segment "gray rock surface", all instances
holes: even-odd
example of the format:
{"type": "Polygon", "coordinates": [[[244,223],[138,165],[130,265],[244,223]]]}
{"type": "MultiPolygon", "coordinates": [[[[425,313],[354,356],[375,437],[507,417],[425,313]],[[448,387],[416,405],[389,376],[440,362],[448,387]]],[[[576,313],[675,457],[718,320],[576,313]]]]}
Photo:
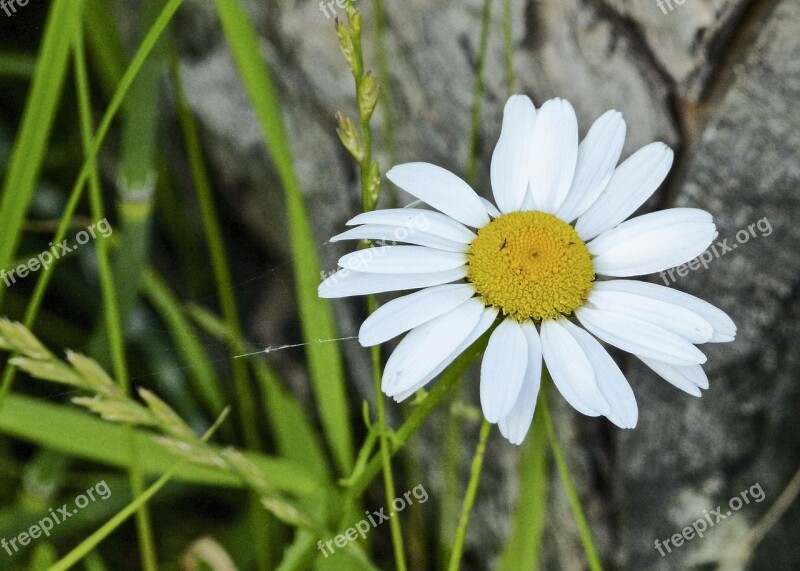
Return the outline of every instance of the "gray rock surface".
{"type": "MultiPolygon", "coordinates": [[[[605,565],[622,569],[711,569],[735,548],[781,492],[800,460],[798,357],[793,345],[798,332],[798,184],[800,177],[800,3],[794,0],[686,0],[665,15],[654,0],[511,0],[516,91],[529,94],[538,104],[555,95],[569,99],[577,110],[582,134],[605,109],[622,110],[629,125],[625,156],[652,140],[664,140],[679,152],[674,172],[654,202],[702,207],[714,213],[722,238],[734,243],[736,232],[765,217],[774,231],[756,237],[671,286],[700,295],[730,312],[740,328],[736,343],[708,347],[710,388],[700,400],[683,394],[632,361],[624,360],[640,406],[639,428],[623,433],[603,421],[581,418],[564,408],[557,421],[605,565]],[[652,543],[678,532],[710,510],[758,482],[767,500],[748,505],[700,539],[693,539],[662,559],[652,543]]],[[[291,279],[281,190],[274,172],[264,163],[265,149],[254,117],[212,12],[202,0],[190,0],[180,14],[179,38],[190,101],[202,124],[204,144],[229,210],[277,263],[257,285],[265,290],[253,324],[266,343],[292,342],[281,336],[292,330],[291,279]]],[[[347,246],[324,244],[359,207],[357,174],[335,136],[333,115],[338,109],[353,114],[352,81],[338,51],[332,23],[312,0],[251,3],[250,8],[263,40],[262,46],[283,96],[285,116],[325,268],[331,270],[347,246]]],[[[466,160],[470,109],[482,3],[477,0],[386,0],[397,162],[424,160],[463,173],[466,160]]],[[[487,472],[467,544],[470,568],[490,569],[508,530],[516,449],[492,439],[487,472]]],[[[498,2],[489,47],[478,188],[488,195],[488,161],[498,134],[506,90],[498,2]]],[[[546,569],[584,569],[583,554],[556,474],[546,534],[546,569]]],[[[796,541],[800,512],[794,506],[773,529],[746,565],[751,569],[791,569],[800,566],[800,546],[796,541]]],[[[354,344],[345,345],[358,397],[372,398],[365,353],[354,344]]],[[[363,308],[358,302],[335,302],[342,335],[356,333],[363,308]]],[[[374,55],[370,38],[371,3],[360,0],[367,25],[368,58],[374,55]]],[[[467,382],[466,400],[477,404],[475,380],[467,382]]],[[[435,430],[424,435],[435,452],[435,430]]]]}

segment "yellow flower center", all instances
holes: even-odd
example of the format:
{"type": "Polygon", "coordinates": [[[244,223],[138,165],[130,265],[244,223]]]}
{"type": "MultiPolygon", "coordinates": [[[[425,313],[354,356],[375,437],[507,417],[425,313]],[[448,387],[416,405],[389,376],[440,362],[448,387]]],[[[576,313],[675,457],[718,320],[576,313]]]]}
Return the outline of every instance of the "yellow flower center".
{"type": "Polygon", "coordinates": [[[499,308],[503,313],[522,321],[526,319],[541,320],[570,314],[585,302],[592,286],[595,275],[589,252],[573,227],[551,214],[538,211],[505,213],[479,230],[468,251],[468,277],[486,304],[499,308]]]}

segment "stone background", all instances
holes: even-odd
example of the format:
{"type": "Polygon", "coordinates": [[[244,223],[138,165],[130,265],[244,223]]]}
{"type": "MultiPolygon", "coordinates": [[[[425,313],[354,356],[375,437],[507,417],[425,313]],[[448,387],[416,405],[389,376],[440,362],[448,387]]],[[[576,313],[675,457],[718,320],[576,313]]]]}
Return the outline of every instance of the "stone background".
{"type": "MultiPolygon", "coordinates": [[[[682,393],[632,361],[623,360],[640,406],[639,428],[624,433],[603,420],[585,419],[562,406],[557,420],[604,564],[617,569],[715,569],[725,557],[733,568],[784,570],[800,568],[800,508],[793,506],[754,552],[731,560],[732,554],[788,483],[800,461],[798,321],[800,298],[798,278],[800,147],[800,4],[797,0],[686,0],[665,14],[653,0],[511,0],[516,91],[529,94],[537,105],[557,95],[574,103],[583,135],[596,117],[611,107],[623,112],[629,127],[624,156],[650,141],[662,140],[676,149],[676,166],[647,209],[675,205],[697,206],[713,212],[722,239],[767,216],[772,229],[672,286],[701,296],[727,310],[739,326],[737,342],[708,348],[711,387],[700,400],[682,393]],[[768,499],[748,507],[663,559],[652,546],[757,482],[768,499]]],[[[210,5],[203,0],[189,0],[179,14],[178,31],[187,88],[229,217],[272,264],[260,280],[240,284],[238,294],[252,303],[250,325],[265,343],[281,342],[296,328],[281,187],[266,160],[261,135],[210,5]]],[[[332,24],[314,0],[254,1],[248,6],[262,36],[262,46],[283,96],[285,116],[325,268],[331,270],[346,247],[324,244],[360,208],[355,169],[336,138],[333,116],[338,109],[353,115],[353,82],[340,56],[332,24]]],[[[464,173],[482,2],[475,0],[385,0],[395,128],[394,161],[424,160],[464,173]]],[[[514,502],[517,449],[493,437],[467,547],[468,568],[490,569],[505,539],[514,502]]],[[[488,164],[499,130],[506,90],[499,2],[494,2],[480,143],[479,190],[488,196],[488,164]]],[[[545,539],[546,569],[584,569],[584,558],[558,477],[554,474],[545,539]]],[[[354,403],[372,396],[365,351],[346,343],[354,403]]],[[[342,335],[353,335],[363,314],[359,302],[343,301],[335,304],[342,335]]],[[[276,355],[285,374],[296,381],[298,392],[306,390],[299,358],[287,352],[276,355]]],[[[438,423],[433,421],[423,438],[423,448],[436,458],[438,423]]],[[[365,13],[368,58],[375,55],[371,38],[371,2],[357,1],[365,13]]],[[[426,478],[434,499],[442,489],[431,461],[426,478]]],[[[477,404],[477,383],[468,381],[464,400],[477,404]]],[[[473,425],[464,438],[470,454],[475,438],[473,425]]],[[[384,167],[392,160],[383,152],[384,167]]]]}

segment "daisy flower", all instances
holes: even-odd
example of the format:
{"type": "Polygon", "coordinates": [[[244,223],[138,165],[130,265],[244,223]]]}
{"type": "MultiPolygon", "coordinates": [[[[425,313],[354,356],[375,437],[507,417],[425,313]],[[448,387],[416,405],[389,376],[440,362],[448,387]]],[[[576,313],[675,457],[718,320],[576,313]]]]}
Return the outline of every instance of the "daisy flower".
{"type": "Polygon", "coordinates": [[[407,332],[385,364],[381,390],[399,402],[421,389],[494,325],[481,363],[480,400],[484,416],[512,443],[521,444],[532,422],[544,363],[561,395],[578,411],[589,416],[604,416],[621,428],[634,428],[638,418],[638,407],[629,383],[599,340],[634,355],[668,382],[696,397],[709,383],[701,366],[707,359],[696,344],[733,341],[737,327],[723,311],[696,297],[666,287],[625,278],[662,271],[695,258],[718,236],[711,214],[696,208],[673,208],[629,218],[661,185],[673,162],[673,151],[663,143],[648,144],[617,166],[627,129],[621,114],[612,110],[599,117],[579,145],[576,112],[564,99],[549,100],[537,111],[528,96],[514,95],[505,106],[502,131],[491,161],[491,184],[496,205],[478,196],[460,177],[429,163],[408,163],[391,168],[386,178],[434,210],[411,208],[378,210],[360,214],[346,224],[354,227],[331,240],[366,239],[393,242],[346,255],[338,261],[341,269],[320,284],[319,296],[332,298],[420,289],[386,303],[364,321],[358,337],[363,346],[374,346],[407,332]]]}

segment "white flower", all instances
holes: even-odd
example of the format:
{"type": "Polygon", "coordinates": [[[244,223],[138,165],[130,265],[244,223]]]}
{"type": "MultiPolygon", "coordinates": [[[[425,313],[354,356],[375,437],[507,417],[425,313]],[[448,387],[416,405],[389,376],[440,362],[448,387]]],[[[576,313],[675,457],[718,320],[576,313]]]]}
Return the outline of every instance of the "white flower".
{"type": "Polygon", "coordinates": [[[674,208],[626,219],[652,195],[667,175],[674,153],[663,143],[648,144],[617,167],[627,129],[620,113],[611,110],[599,118],[579,145],[576,115],[567,100],[549,100],[537,112],[528,97],[516,95],[507,101],[501,134],[491,161],[491,182],[497,207],[477,195],[462,179],[429,163],[402,164],[391,169],[386,176],[402,189],[438,211],[409,208],[381,210],[360,214],[348,222],[353,228],[331,240],[372,239],[413,244],[380,246],[345,255],[338,263],[343,268],[320,284],[319,296],[331,298],[424,288],[381,305],[360,327],[360,344],[371,347],[408,331],[386,363],[381,389],[399,402],[426,385],[496,322],[481,365],[480,398],[484,415],[511,443],[521,444],[532,422],[544,362],[563,397],[578,411],[589,416],[605,416],[621,428],[634,428],[638,418],[637,404],[628,381],[597,339],[633,354],[670,383],[697,397],[709,384],[701,366],[707,359],[695,344],[733,341],[737,327],[725,313],[705,301],[660,285],[620,279],[661,271],[691,260],[705,250],[718,234],[710,214],[700,209],[674,208]]]}

